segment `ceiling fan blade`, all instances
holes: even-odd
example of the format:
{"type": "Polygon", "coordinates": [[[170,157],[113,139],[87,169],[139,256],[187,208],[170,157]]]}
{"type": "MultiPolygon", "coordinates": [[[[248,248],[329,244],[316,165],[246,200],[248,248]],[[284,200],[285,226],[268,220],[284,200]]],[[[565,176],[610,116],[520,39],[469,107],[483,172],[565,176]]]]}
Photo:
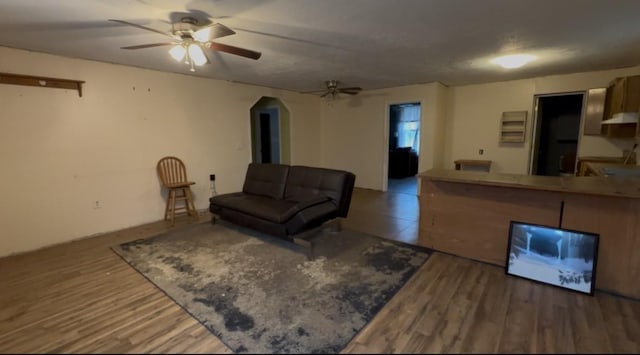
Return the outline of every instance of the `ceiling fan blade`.
{"type": "Polygon", "coordinates": [[[355,95],[359,93],[359,91],[349,91],[341,90],[342,89],[338,90],[340,94],[341,93],[349,95],[355,95]]]}
{"type": "Polygon", "coordinates": [[[155,47],[171,45],[174,45],[178,43],[166,42],[164,43],[157,43],[149,44],[137,45],[121,47],[121,49],[139,49],[155,47]]]}
{"type": "Polygon", "coordinates": [[[324,93],[328,91],[325,89],[322,90],[307,91],[301,92],[299,93],[308,94],[313,94],[324,93]]]}
{"type": "Polygon", "coordinates": [[[328,95],[332,93],[329,91],[328,91],[326,92],[319,97],[323,98],[326,97],[328,95]]]}
{"type": "Polygon", "coordinates": [[[214,24],[204,27],[196,31],[193,35],[194,38],[201,42],[207,42],[212,40],[218,38],[235,34],[236,32],[229,28],[219,23],[214,23],[214,24]]]}
{"type": "Polygon", "coordinates": [[[109,21],[115,22],[135,27],[149,31],[150,31],[169,37],[174,38],[173,36],[168,33],[154,29],[140,25],[121,20],[109,19],[109,21]]]}
{"type": "Polygon", "coordinates": [[[347,88],[339,88],[340,91],[360,91],[363,89],[359,87],[349,87],[347,88]]]}
{"type": "Polygon", "coordinates": [[[219,43],[212,42],[208,42],[204,44],[208,48],[215,50],[237,55],[256,60],[261,57],[261,53],[259,52],[237,47],[219,43]]]}

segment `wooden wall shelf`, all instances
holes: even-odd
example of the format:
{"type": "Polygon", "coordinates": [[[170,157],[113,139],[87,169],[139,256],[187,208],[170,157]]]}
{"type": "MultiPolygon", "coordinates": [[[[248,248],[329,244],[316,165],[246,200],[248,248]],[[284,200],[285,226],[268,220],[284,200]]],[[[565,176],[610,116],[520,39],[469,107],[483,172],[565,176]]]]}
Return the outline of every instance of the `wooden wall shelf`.
{"type": "Polygon", "coordinates": [[[489,172],[491,166],[492,160],[469,160],[461,159],[454,161],[455,166],[455,170],[472,170],[485,171],[489,172]]]}
{"type": "Polygon", "coordinates": [[[70,89],[77,90],[80,97],[82,97],[82,85],[86,81],[82,81],[45,77],[24,75],[8,73],[0,73],[0,84],[7,84],[28,86],[45,87],[51,88],[70,89]]]}
{"type": "Polygon", "coordinates": [[[525,141],[526,119],[527,115],[527,111],[513,111],[509,112],[503,112],[500,125],[500,143],[521,143],[525,141]]]}

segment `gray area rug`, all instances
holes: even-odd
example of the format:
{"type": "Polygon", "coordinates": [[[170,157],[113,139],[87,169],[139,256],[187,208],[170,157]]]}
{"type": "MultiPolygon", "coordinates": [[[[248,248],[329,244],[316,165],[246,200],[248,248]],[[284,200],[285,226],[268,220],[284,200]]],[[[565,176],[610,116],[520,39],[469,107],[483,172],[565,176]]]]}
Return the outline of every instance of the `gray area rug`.
{"type": "Polygon", "coordinates": [[[377,313],[429,257],[428,250],[345,229],[338,232],[321,231],[315,240],[315,260],[308,260],[305,247],[223,222],[214,225],[203,223],[181,228],[150,238],[127,243],[111,248],[122,258],[170,297],[236,353],[338,353],[377,313]]]}

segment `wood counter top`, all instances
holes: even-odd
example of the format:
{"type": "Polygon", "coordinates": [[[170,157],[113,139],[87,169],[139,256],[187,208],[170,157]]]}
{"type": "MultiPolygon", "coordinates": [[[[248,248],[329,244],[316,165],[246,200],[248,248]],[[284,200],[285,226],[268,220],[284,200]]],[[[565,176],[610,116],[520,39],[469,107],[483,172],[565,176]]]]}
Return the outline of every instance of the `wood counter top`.
{"type": "Polygon", "coordinates": [[[607,169],[615,169],[623,171],[627,171],[631,173],[636,172],[640,170],[640,166],[633,164],[628,164],[605,162],[585,162],[586,170],[589,174],[597,176],[604,176],[602,177],[608,176],[607,169]]]}
{"type": "Polygon", "coordinates": [[[543,176],[500,173],[492,173],[443,169],[432,169],[419,174],[418,177],[437,181],[441,181],[493,186],[497,186],[537,190],[565,192],[609,196],[633,198],[640,198],[640,178],[589,176],[582,177],[566,176],[543,176]]]}
{"type": "MultiPolygon", "coordinates": [[[[625,158],[624,157],[604,156],[579,156],[576,160],[595,162],[603,162],[620,163],[620,164],[624,162],[625,158]]],[[[635,159],[631,159],[629,160],[633,160],[633,161],[635,165],[635,159]]]]}

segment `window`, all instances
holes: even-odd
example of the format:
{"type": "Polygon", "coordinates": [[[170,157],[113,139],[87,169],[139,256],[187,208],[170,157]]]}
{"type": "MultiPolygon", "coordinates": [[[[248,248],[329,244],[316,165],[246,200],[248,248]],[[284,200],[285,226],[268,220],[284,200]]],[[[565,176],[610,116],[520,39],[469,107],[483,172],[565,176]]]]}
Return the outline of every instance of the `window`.
{"type": "Polygon", "coordinates": [[[420,139],[419,135],[420,129],[420,104],[412,104],[400,106],[399,116],[397,126],[398,141],[397,146],[400,147],[411,147],[413,151],[418,152],[420,139]]]}

